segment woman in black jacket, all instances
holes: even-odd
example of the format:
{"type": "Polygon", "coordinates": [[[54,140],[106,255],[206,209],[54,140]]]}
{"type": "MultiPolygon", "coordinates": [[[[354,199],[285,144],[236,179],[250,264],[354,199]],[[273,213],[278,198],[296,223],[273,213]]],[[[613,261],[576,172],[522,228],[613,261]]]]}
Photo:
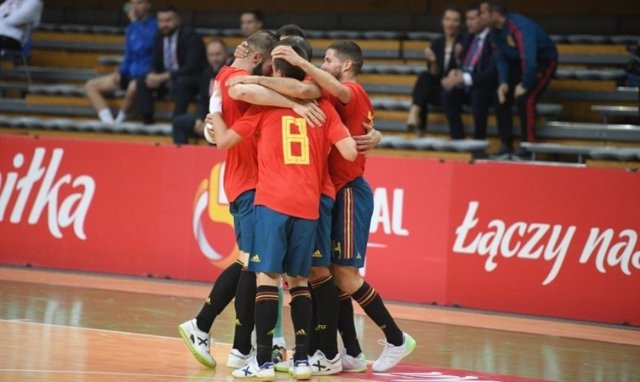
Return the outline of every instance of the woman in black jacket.
{"type": "Polygon", "coordinates": [[[461,34],[462,14],[458,8],[448,7],[444,12],[442,20],[443,36],[435,40],[425,50],[427,65],[427,70],[419,74],[412,95],[412,105],[410,109],[407,124],[410,131],[417,131],[419,136],[425,136],[428,114],[428,104],[441,105],[441,94],[442,90],[441,79],[447,75],[449,71],[460,67],[460,54],[462,50],[462,38],[461,34]]]}

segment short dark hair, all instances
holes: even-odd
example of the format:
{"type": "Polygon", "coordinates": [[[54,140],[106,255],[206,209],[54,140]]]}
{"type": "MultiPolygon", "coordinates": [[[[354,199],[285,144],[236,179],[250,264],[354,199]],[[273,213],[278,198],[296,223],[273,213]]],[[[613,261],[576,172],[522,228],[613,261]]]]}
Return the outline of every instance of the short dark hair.
{"type": "Polygon", "coordinates": [[[221,44],[221,45],[228,54],[229,50],[227,44],[220,38],[216,36],[212,36],[214,37],[211,37],[209,43],[208,41],[207,46],[210,44],[214,43],[218,43],[221,44]]]}
{"type": "Polygon", "coordinates": [[[157,12],[172,12],[178,14],[179,14],[178,8],[175,6],[171,4],[166,4],[168,5],[164,5],[158,8],[157,12]]]}
{"type": "Polygon", "coordinates": [[[305,52],[307,60],[310,62],[313,56],[313,50],[311,46],[308,41],[304,38],[299,36],[289,36],[279,41],[290,41],[301,47],[305,52]]]}
{"type": "Polygon", "coordinates": [[[263,56],[268,57],[275,44],[277,41],[272,33],[268,31],[261,30],[253,33],[247,38],[248,50],[256,50],[260,52],[263,56]]]}
{"type": "Polygon", "coordinates": [[[451,6],[447,6],[443,12],[443,15],[448,11],[454,12],[458,14],[460,18],[461,22],[463,19],[463,14],[460,8],[456,6],[450,5],[451,6]]]}
{"type": "Polygon", "coordinates": [[[502,15],[506,15],[508,12],[506,1],[502,0],[489,0],[488,2],[490,10],[498,13],[502,15]]]}
{"type": "Polygon", "coordinates": [[[337,41],[331,44],[328,48],[329,49],[335,50],[336,54],[342,61],[351,60],[354,68],[354,74],[358,75],[363,65],[363,56],[361,48],[353,41],[345,40],[340,40],[342,41],[337,41]]]}
{"type": "MultiPolygon", "coordinates": [[[[293,78],[302,81],[306,76],[306,72],[301,68],[297,66],[292,65],[287,61],[278,57],[273,60],[273,66],[274,70],[280,70],[284,77],[293,78]]],[[[275,46],[289,46],[299,55],[304,58],[308,60],[305,50],[295,41],[292,39],[288,38],[278,42],[275,46]]]]}
{"type": "Polygon", "coordinates": [[[246,14],[253,14],[256,20],[261,22],[264,23],[265,17],[264,13],[259,9],[255,8],[253,9],[247,9],[241,12],[241,15],[246,14]]]}
{"type": "Polygon", "coordinates": [[[475,11],[479,12],[481,11],[480,7],[481,3],[480,2],[476,2],[471,4],[470,5],[466,10],[467,12],[471,11],[475,11]]]}
{"type": "Polygon", "coordinates": [[[306,36],[303,29],[297,25],[295,24],[287,24],[282,26],[277,30],[276,34],[276,38],[280,39],[284,37],[294,36],[298,36],[304,38],[306,38],[306,36]]]}

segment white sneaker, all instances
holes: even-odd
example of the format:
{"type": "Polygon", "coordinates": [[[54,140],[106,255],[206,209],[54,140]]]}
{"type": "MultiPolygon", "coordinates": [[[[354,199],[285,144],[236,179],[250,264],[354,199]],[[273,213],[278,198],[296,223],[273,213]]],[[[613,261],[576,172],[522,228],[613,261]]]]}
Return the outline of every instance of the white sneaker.
{"type": "Polygon", "coordinates": [[[232,377],[240,379],[250,379],[266,381],[275,381],[276,377],[275,373],[274,364],[271,362],[267,362],[260,366],[257,365],[257,360],[254,355],[249,362],[245,367],[237,369],[232,372],[232,377]]]}
{"type": "Polygon", "coordinates": [[[216,362],[210,352],[210,345],[213,340],[209,334],[202,331],[197,327],[196,318],[183,323],[178,326],[178,331],[193,355],[200,363],[210,368],[216,368],[216,362]]]}
{"type": "Polygon", "coordinates": [[[237,369],[247,366],[249,362],[254,355],[254,349],[251,349],[249,354],[245,355],[238,350],[234,348],[229,353],[227,361],[226,366],[230,368],[237,369]]]}
{"type": "Polygon", "coordinates": [[[364,354],[362,352],[356,357],[351,356],[346,353],[346,349],[342,349],[341,355],[342,371],[345,372],[349,372],[353,373],[360,372],[365,372],[367,369],[367,361],[364,354]]]}
{"type": "Polygon", "coordinates": [[[379,358],[373,363],[372,368],[373,372],[384,372],[398,364],[400,360],[411,353],[416,348],[416,342],[408,333],[403,333],[404,343],[399,346],[395,346],[383,340],[379,340],[378,343],[382,344],[384,348],[379,358]]]}
{"type": "Polygon", "coordinates": [[[310,357],[309,362],[311,369],[313,375],[330,375],[340,373],[342,370],[342,363],[341,358],[339,352],[333,359],[329,360],[322,351],[318,350],[310,357]]]}
{"type": "Polygon", "coordinates": [[[293,366],[292,373],[293,377],[299,380],[306,380],[310,379],[312,374],[312,370],[309,364],[309,360],[303,360],[299,361],[294,361],[293,366]]]}

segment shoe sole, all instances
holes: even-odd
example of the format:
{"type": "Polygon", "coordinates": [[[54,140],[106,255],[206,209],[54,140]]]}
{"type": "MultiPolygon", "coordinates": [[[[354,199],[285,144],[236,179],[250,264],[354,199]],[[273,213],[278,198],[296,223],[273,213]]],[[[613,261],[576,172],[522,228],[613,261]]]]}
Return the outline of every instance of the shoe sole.
{"type": "Polygon", "coordinates": [[[183,340],[194,357],[200,363],[205,366],[213,369],[216,367],[216,363],[211,364],[209,360],[202,356],[193,346],[189,337],[189,334],[180,326],[178,326],[178,330],[183,340]]]}
{"type": "Polygon", "coordinates": [[[343,368],[341,372],[346,373],[363,373],[367,371],[367,367],[360,369],[345,369],[343,368]]]}
{"type": "Polygon", "coordinates": [[[237,379],[245,379],[253,381],[276,381],[276,376],[260,377],[237,377],[232,375],[232,378],[237,379]]]}

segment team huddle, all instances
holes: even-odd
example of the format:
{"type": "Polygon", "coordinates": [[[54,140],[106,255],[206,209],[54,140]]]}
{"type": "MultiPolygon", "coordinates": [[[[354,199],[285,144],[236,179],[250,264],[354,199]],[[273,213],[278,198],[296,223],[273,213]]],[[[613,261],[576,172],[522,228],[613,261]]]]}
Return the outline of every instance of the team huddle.
{"type": "Polygon", "coordinates": [[[235,295],[236,321],[234,341],[227,363],[234,378],[275,380],[277,371],[288,372],[298,379],[308,379],[313,375],[328,375],[344,372],[365,372],[367,363],[356,335],[351,298],[356,301],[385,334],[382,353],[372,366],[373,372],[383,372],[393,367],[416,347],[415,339],[400,330],[377,293],[358,273],[364,263],[373,205],[373,194],[364,176],[366,153],[380,141],[380,133],[373,129],[373,110],[369,97],[356,80],[363,63],[362,53],[358,45],[350,41],[337,41],[327,49],[321,69],[310,62],[312,50],[300,29],[290,25],[280,29],[277,36],[265,31],[254,32],[237,50],[234,62],[220,71],[213,86],[205,137],[227,152],[224,174],[225,190],[233,217],[240,257],[219,276],[209,297],[197,317],[180,325],[179,331],[197,360],[209,367],[217,366],[210,352],[211,338],[209,333],[215,319],[235,295]],[[291,298],[291,314],[295,335],[293,358],[287,361],[280,327],[281,279],[286,280],[291,298]],[[341,336],[345,348],[338,350],[337,333],[341,336]],[[256,347],[252,347],[251,334],[255,325],[256,347]]]}

